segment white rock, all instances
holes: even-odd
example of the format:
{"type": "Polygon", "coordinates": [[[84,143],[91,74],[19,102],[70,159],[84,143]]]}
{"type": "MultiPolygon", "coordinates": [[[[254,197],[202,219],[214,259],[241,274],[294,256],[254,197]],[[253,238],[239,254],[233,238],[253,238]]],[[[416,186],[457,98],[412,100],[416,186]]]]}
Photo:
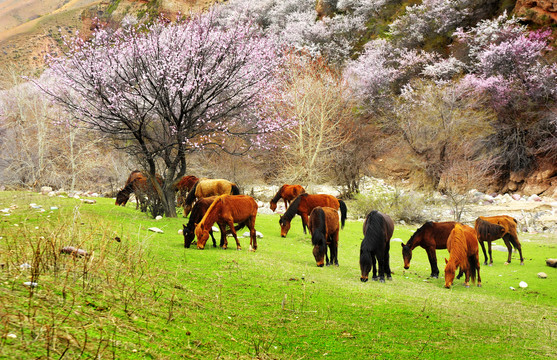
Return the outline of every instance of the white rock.
{"type": "Polygon", "coordinates": [[[179,229],[178,232],[179,235],[183,235],[183,229],[179,229]]]}
{"type": "Polygon", "coordinates": [[[23,285],[30,287],[36,287],[39,285],[35,282],[27,281],[29,282],[24,282],[23,285]]]}
{"type": "Polygon", "coordinates": [[[510,290],[514,290],[512,291],[517,290],[515,288],[511,286],[510,289],[510,290]]]}
{"type": "Polygon", "coordinates": [[[156,233],[164,233],[163,230],[160,229],[156,227],[150,227],[152,228],[148,228],[148,230],[156,233]]]}
{"type": "Polygon", "coordinates": [[[163,217],[161,215],[157,215],[159,216],[156,216],[155,220],[161,220],[163,217]]]}
{"type": "Polygon", "coordinates": [[[27,263],[24,263],[20,265],[20,268],[23,270],[28,269],[32,267],[31,265],[27,263]]]}
{"type": "Polygon", "coordinates": [[[547,278],[547,274],[543,272],[540,272],[537,274],[538,278],[545,279],[547,278]]]}
{"type": "MultiPolygon", "coordinates": [[[[256,231],[256,237],[259,238],[263,238],[263,234],[258,231],[256,231]]],[[[242,236],[245,237],[250,237],[250,232],[244,232],[242,236]]]]}
{"type": "Polygon", "coordinates": [[[522,281],[519,283],[519,286],[522,288],[527,288],[528,286],[528,284],[526,282],[522,281]]]}
{"type": "Polygon", "coordinates": [[[18,337],[16,336],[18,335],[11,333],[6,335],[8,336],[6,337],[14,339],[18,337]]]}
{"type": "Polygon", "coordinates": [[[393,238],[389,241],[394,242],[398,242],[402,243],[403,241],[402,239],[398,238],[393,238]]]}
{"type": "Polygon", "coordinates": [[[219,232],[220,230],[218,227],[214,226],[212,226],[212,231],[215,232],[219,232]]]}

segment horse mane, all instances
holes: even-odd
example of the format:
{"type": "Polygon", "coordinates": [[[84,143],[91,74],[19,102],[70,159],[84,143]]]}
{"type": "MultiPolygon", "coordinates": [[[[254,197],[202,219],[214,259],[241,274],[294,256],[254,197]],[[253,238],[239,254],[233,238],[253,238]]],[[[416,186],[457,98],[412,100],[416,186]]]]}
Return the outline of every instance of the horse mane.
{"type": "Polygon", "coordinates": [[[209,207],[205,213],[205,214],[201,220],[197,225],[202,227],[202,230],[211,226],[215,223],[214,217],[216,217],[212,214],[214,207],[218,204],[216,203],[221,203],[223,199],[223,198],[228,195],[222,195],[217,197],[209,207]]]}
{"type": "Polygon", "coordinates": [[[420,234],[425,231],[425,229],[432,226],[433,222],[432,221],[428,221],[424,224],[414,232],[406,244],[406,246],[410,247],[410,249],[414,249],[413,248],[412,246],[416,236],[420,234]]]}
{"type": "Polygon", "coordinates": [[[463,270],[469,267],[469,260],[467,254],[467,250],[468,246],[466,236],[461,224],[455,224],[455,227],[451,233],[450,237],[451,241],[451,246],[449,259],[447,265],[446,265],[450,271],[454,272],[459,265],[463,270]]]}
{"type": "Polygon", "coordinates": [[[312,234],[312,244],[321,246],[326,245],[326,217],[325,213],[323,209],[317,206],[312,212],[311,220],[313,229],[312,234]]]}
{"type": "Polygon", "coordinates": [[[372,210],[367,216],[365,221],[365,225],[364,238],[361,245],[361,250],[366,252],[375,251],[377,244],[382,244],[386,242],[386,235],[384,230],[385,220],[382,214],[376,210],[372,210]]]}
{"type": "Polygon", "coordinates": [[[283,189],[286,185],[282,185],[274,196],[271,200],[272,203],[277,203],[281,198],[282,191],[283,189]]]}
{"type": "Polygon", "coordinates": [[[500,237],[504,231],[504,227],[500,225],[492,223],[482,219],[478,218],[475,225],[478,236],[481,239],[496,239],[500,237]]]}
{"type": "Polygon", "coordinates": [[[188,194],[184,200],[184,205],[190,205],[194,202],[196,197],[195,194],[197,186],[198,185],[200,180],[198,180],[192,187],[188,194]]]}
{"type": "Polygon", "coordinates": [[[301,201],[302,197],[308,196],[308,194],[307,193],[303,193],[296,197],[287,209],[282,218],[286,220],[286,221],[290,221],[294,218],[297,213],[299,205],[301,201]]]}

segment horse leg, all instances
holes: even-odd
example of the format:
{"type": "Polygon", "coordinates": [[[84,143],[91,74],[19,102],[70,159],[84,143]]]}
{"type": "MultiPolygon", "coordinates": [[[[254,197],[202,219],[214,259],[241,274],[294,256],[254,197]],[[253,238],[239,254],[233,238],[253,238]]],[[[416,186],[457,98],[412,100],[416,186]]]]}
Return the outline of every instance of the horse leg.
{"type": "Polygon", "coordinates": [[[372,279],[373,281],[377,281],[378,280],[377,273],[376,261],[376,257],[375,253],[372,252],[371,254],[372,272],[372,279]]]}
{"type": "Polygon", "coordinates": [[[511,263],[512,250],[512,246],[509,240],[504,237],[503,238],[504,242],[508,250],[508,259],[506,263],[505,261],[505,265],[507,265],[511,263]]]}
{"type": "Polygon", "coordinates": [[[252,217],[250,220],[249,224],[250,236],[250,251],[256,251],[257,249],[257,239],[255,227],[255,217],[252,217]]]}
{"type": "Polygon", "coordinates": [[[479,242],[481,246],[482,250],[482,251],[484,255],[485,261],[484,260],[484,265],[487,265],[488,264],[488,260],[487,253],[485,248],[484,241],[482,240],[480,241],[479,242]]]}
{"type": "Polygon", "coordinates": [[[224,250],[226,250],[228,245],[226,233],[226,224],[224,224],[216,223],[218,224],[221,235],[220,247],[224,250]]]}
{"type": "Polygon", "coordinates": [[[389,257],[390,243],[387,243],[384,256],[384,264],[385,272],[387,276],[387,280],[392,280],[392,275],[389,263],[389,257]]]}
{"type": "Polygon", "coordinates": [[[489,258],[490,260],[488,265],[491,266],[492,266],[493,262],[492,255],[492,241],[490,240],[488,240],[488,250],[489,258]]]}
{"type": "Polygon", "coordinates": [[[308,214],[304,214],[306,213],[302,214],[301,214],[303,229],[303,233],[306,234],[307,234],[306,229],[308,222],[308,214]]]}
{"type": "Polygon", "coordinates": [[[385,281],[385,264],[384,253],[378,252],[377,256],[378,268],[378,274],[379,282],[384,283],[385,281]]]}
{"type": "Polygon", "coordinates": [[[216,241],[214,237],[212,229],[209,232],[210,235],[212,239],[214,249],[215,248],[217,247],[216,245],[216,241]]]}
{"type": "MultiPolygon", "coordinates": [[[[228,222],[231,232],[236,242],[237,248],[237,250],[241,250],[241,246],[237,236],[237,234],[235,230],[233,220],[229,218],[228,222]]],[[[251,235],[251,228],[250,230],[250,237],[251,235]]]]}
{"type": "Polygon", "coordinates": [[[334,251],[334,255],[332,255],[332,257],[331,261],[335,266],[339,266],[338,259],[338,231],[331,236],[331,241],[332,247],[334,251]]]}
{"type": "Polygon", "coordinates": [[[330,243],[326,243],[325,248],[325,257],[326,263],[325,261],[326,266],[332,265],[331,264],[328,254],[330,251],[331,255],[331,261],[333,256],[330,243]]]}
{"type": "Polygon", "coordinates": [[[430,277],[433,278],[438,278],[439,274],[439,270],[437,265],[436,252],[435,248],[433,247],[427,247],[426,250],[430,264],[431,268],[431,273],[430,277]]]}
{"type": "Polygon", "coordinates": [[[519,253],[520,259],[520,265],[524,265],[524,261],[522,253],[521,245],[516,237],[509,233],[504,236],[507,237],[508,237],[511,243],[519,253]]]}

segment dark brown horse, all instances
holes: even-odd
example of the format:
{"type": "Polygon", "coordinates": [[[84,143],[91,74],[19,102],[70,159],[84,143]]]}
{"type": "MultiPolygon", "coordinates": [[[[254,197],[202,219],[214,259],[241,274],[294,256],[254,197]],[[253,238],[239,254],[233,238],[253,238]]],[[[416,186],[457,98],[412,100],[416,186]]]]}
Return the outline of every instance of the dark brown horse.
{"type": "Polygon", "coordinates": [[[293,199],[294,200],[299,194],[305,193],[305,189],[300,185],[292,185],[284,184],[270,201],[270,208],[272,211],[276,211],[278,201],[282,198],[285,204],[285,208],[289,208],[288,207],[293,199]]]}
{"type": "MultiPolygon", "coordinates": [[[[137,200],[136,210],[139,206],[144,213],[147,209],[147,199],[159,199],[159,195],[155,188],[151,179],[150,179],[139,171],[135,170],[129,176],[123,189],[118,192],[116,198],[115,205],[120,206],[125,206],[133,192],[137,200]]],[[[157,174],[156,177],[158,183],[162,186],[163,180],[161,176],[157,174]]]]}
{"type": "Polygon", "coordinates": [[[469,288],[469,281],[475,282],[477,273],[477,287],[481,286],[479,255],[479,250],[476,232],[473,228],[459,223],[456,223],[447,240],[447,248],[450,254],[449,260],[445,259],[446,264],[445,269],[445,287],[450,288],[454,280],[456,269],[459,268],[465,275],[465,286],[469,288]]]}
{"type": "Polygon", "coordinates": [[[318,267],[324,267],[324,257],[326,260],[326,266],[333,265],[338,266],[338,251],[339,229],[339,218],[337,210],[329,207],[322,207],[318,206],[313,209],[310,214],[308,225],[309,230],[312,236],[313,253],[318,267]],[[327,253],[327,245],[331,256],[329,260],[327,253]]]}
{"type": "Polygon", "coordinates": [[[224,179],[199,179],[194,185],[189,192],[183,203],[184,217],[187,217],[195,200],[206,197],[224,195],[239,195],[240,193],[239,189],[236,184],[224,179]]]}
{"type": "Polygon", "coordinates": [[[289,206],[284,214],[280,217],[279,222],[281,229],[281,237],[286,237],[291,225],[291,221],[296,214],[301,215],[304,234],[306,234],[306,229],[308,221],[309,215],[314,208],[318,206],[325,207],[330,207],[336,210],[341,210],[341,226],[343,229],[347,215],[347,209],[344,202],[331,195],[322,194],[312,195],[305,193],[303,193],[296,198],[289,206]]]}
{"type": "Polygon", "coordinates": [[[404,261],[404,268],[409,269],[412,256],[412,250],[418,246],[420,246],[426,250],[431,267],[431,278],[438,278],[439,272],[436,255],[436,249],[446,249],[446,243],[449,235],[456,223],[452,221],[448,222],[432,222],[430,221],[421,226],[411,237],[406,244],[402,243],[402,253],[404,261]]]}
{"type": "Polygon", "coordinates": [[[364,223],[363,228],[364,238],[361,243],[360,254],[361,282],[368,282],[369,272],[373,269],[372,280],[376,281],[385,282],[385,273],[388,280],[392,280],[389,262],[389,258],[390,240],[394,231],[394,221],[387,215],[374,210],[368,214],[364,223]],[[378,270],[376,267],[376,259],[378,264],[378,270]]]}
{"type": "MultiPolygon", "coordinates": [[[[207,240],[209,236],[209,230],[216,221],[221,231],[221,236],[226,233],[226,226],[228,226],[236,241],[237,249],[241,251],[241,246],[234,227],[234,223],[246,224],[250,231],[250,251],[255,251],[257,247],[256,231],[254,226],[257,214],[258,206],[256,202],[252,197],[244,195],[222,195],[215,199],[196,228],[194,233],[197,237],[197,249],[204,249],[207,240]]],[[[224,236],[223,250],[227,248],[227,240],[224,236]]]]}
{"type": "Polygon", "coordinates": [[[178,181],[174,185],[177,192],[177,206],[182,206],[183,203],[188,192],[192,189],[195,184],[199,179],[196,177],[192,175],[186,175],[188,176],[184,176],[178,181]]]}
{"type": "Polygon", "coordinates": [[[484,242],[488,242],[489,262],[490,267],[493,262],[492,255],[491,242],[498,239],[502,238],[508,250],[508,258],[504,265],[511,263],[512,247],[513,247],[519,251],[521,265],[524,265],[524,261],[521,248],[521,245],[518,239],[516,227],[517,227],[517,223],[516,219],[505,215],[500,216],[482,217],[483,216],[478,217],[475,222],[475,229],[477,233],[479,242],[482,248],[485,260],[484,265],[487,265],[487,256],[484,242]]]}

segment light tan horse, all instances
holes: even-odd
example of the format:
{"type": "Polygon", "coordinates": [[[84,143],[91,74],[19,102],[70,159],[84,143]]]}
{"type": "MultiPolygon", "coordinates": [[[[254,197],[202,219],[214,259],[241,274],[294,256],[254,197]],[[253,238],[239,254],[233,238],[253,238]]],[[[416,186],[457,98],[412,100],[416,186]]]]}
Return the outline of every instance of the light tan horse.
{"type": "Polygon", "coordinates": [[[459,267],[461,271],[465,273],[465,286],[469,287],[470,278],[475,283],[477,273],[477,287],[481,286],[479,255],[479,250],[476,232],[473,228],[459,223],[456,223],[447,240],[447,249],[450,254],[449,260],[445,259],[446,264],[445,271],[445,287],[450,288],[453,283],[456,269],[459,267]]]}
{"type": "Polygon", "coordinates": [[[189,192],[183,203],[184,217],[187,217],[196,199],[198,199],[212,196],[227,195],[239,195],[240,193],[239,189],[236,184],[224,179],[208,179],[204,178],[198,180],[189,192]]]}

